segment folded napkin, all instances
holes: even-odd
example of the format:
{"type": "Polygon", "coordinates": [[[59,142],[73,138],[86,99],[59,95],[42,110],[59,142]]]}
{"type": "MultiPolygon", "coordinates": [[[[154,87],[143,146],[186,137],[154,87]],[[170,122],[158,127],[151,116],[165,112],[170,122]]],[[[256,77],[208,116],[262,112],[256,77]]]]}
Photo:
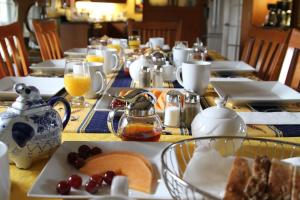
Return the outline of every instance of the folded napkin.
{"type": "Polygon", "coordinates": [[[238,113],[242,118],[246,124],[256,124],[275,125],[293,125],[300,124],[300,112],[238,112],[238,113]]]}

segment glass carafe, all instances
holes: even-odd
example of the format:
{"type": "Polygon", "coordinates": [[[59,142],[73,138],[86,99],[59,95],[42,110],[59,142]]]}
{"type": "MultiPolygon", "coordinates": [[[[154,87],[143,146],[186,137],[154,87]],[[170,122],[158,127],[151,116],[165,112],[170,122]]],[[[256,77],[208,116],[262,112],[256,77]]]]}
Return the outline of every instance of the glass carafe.
{"type": "Polygon", "coordinates": [[[128,106],[121,108],[120,107],[114,110],[109,113],[107,122],[109,130],[124,141],[152,141],[154,142],[159,141],[161,134],[163,130],[163,126],[161,121],[159,117],[156,113],[154,108],[155,98],[151,93],[146,90],[141,89],[133,91],[134,93],[139,92],[135,95],[128,94],[132,96],[132,98],[118,98],[118,99],[129,103],[128,106]],[[115,114],[121,110],[124,110],[124,112],[120,119],[118,123],[118,128],[119,129],[115,130],[113,125],[114,119],[115,114]]]}

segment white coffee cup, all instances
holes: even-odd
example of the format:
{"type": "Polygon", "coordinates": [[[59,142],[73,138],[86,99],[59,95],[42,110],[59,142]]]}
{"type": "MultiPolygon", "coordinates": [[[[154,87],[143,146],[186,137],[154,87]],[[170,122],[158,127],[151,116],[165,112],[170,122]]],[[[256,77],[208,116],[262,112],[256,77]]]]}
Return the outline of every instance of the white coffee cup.
{"type": "Polygon", "coordinates": [[[161,49],[164,45],[164,38],[160,37],[151,37],[153,38],[149,38],[149,44],[151,44],[153,48],[160,47],[161,49]]]}
{"type": "Polygon", "coordinates": [[[203,95],[209,83],[211,63],[210,62],[200,61],[190,61],[188,62],[183,62],[181,66],[177,68],[176,75],[177,80],[181,86],[182,85],[186,90],[190,90],[195,92],[200,95],[203,95]],[[182,78],[181,80],[180,73],[182,70],[182,78]]]}
{"type": "Polygon", "coordinates": [[[102,71],[103,65],[102,63],[94,62],[89,62],[88,61],[87,66],[89,69],[89,71],[91,79],[91,86],[88,92],[85,93],[85,97],[88,98],[95,98],[101,93],[105,90],[106,86],[106,77],[104,73],[102,71]]]}
{"type": "Polygon", "coordinates": [[[10,198],[10,182],[9,169],[8,150],[7,145],[0,141],[0,199],[3,200],[9,200],[10,198]]]}
{"type": "Polygon", "coordinates": [[[116,49],[108,48],[104,50],[103,51],[104,62],[103,65],[103,70],[104,74],[108,75],[109,74],[114,70],[119,70],[120,60],[118,53],[116,49]]]}
{"type": "Polygon", "coordinates": [[[189,55],[193,50],[190,48],[179,48],[175,47],[172,49],[173,57],[173,64],[177,67],[181,66],[183,62],[187,62],[189,57],[189,55]]]}

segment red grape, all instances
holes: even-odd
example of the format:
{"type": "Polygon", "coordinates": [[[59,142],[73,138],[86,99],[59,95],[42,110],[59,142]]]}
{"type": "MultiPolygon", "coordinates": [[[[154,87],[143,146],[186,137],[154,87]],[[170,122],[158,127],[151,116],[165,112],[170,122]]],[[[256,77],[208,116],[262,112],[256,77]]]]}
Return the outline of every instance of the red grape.
{"type": "Polygon", "coordinates": [[[73,165],[75,161],[78,157],[78,154],[74,152],[70,152],[67,157],[67,159],[68,163],[73,165]]]}
{"type": "Polygon", "coordinates": [[[104,172],[103,179],[108,185],[111,185],[113,179],[116,174],[114,173],[116,172],[111,171],[107,171],[105,174],[104,172]]]}
{"type": "Polygon", "coordinates": [[[91,181],[95,181],[99,186],[101,186],[103,181],[103,177],[101,175],[95,174],[96,175],[92,175],[89,180],[91,181]]]}
{"type": "Polygon", "coordinates": [[[78,149],[78,152],[79,156],[85,159],[86,159],[90,156],[91,150],[89,146],[85,145],[81,145],[78,149]]]}
{"type": "Polygon", "coordinates": [[[70,193],[71,187],[67,181],[61,181],[57,184],[56,189],[56,190],[59,194],[63,195],[66,195],[70,193]]]}
{"type": "Polygon", "coordinates": [[[85,160],[83,158],[79,157],[74,161],[74,164],[73,164],[76,169],[78,169],[84,166],[85,162],[85,160]]]}
{"type": "Polygon", "coordinates": [[[71,175],[68,179],[68,184],[72,187],[76,189],[79,189],[81,187],[82,183],[82,178],[80,176],[76,175],[71,175]]]}
{"type": "Polygon", "coordinates": [[[91,154],[94,155],[101,154],[102,153],[102,149],[98,147],[93,147],[91,150],[91,154]]]}
{"type": "Polygon", "coordinates": [[[122,101],[117,99],[113,99],[111,105],[112,108],[124,107],[126,104],[126,103],[122,101]]]}
{"type": "Polygon", "coordinates": [[[97,192],[99,188],[99,186],[97,182],[96,181],[92,181],[90,180],[86,182],[85,187],[86,191],[92,194],[98,193],[97,192]]]}

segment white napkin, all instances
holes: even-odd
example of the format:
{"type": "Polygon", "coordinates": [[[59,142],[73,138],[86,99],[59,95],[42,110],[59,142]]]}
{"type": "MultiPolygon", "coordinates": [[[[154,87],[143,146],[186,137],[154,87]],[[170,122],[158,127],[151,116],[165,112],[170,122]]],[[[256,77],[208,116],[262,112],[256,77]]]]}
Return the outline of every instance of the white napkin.
{"type": "Polygon", "coordinates": [[[234,161],[234,157],[222,157],[216,150],[212,149],[204,149],[198,147],[194,153],[192,158],[188,164],[185,172],[183,176],[183,179],[193,185],[219,198],[223,198],[227,181],[227,180],[232,163],[234,161]]]}
{"type": "Polygon", "coordinates": [[[238,113],[242,118],[246,124],[262,124],[271,125],[296,124],[300,124],[300,112],[238,112],[238,113]]]}

